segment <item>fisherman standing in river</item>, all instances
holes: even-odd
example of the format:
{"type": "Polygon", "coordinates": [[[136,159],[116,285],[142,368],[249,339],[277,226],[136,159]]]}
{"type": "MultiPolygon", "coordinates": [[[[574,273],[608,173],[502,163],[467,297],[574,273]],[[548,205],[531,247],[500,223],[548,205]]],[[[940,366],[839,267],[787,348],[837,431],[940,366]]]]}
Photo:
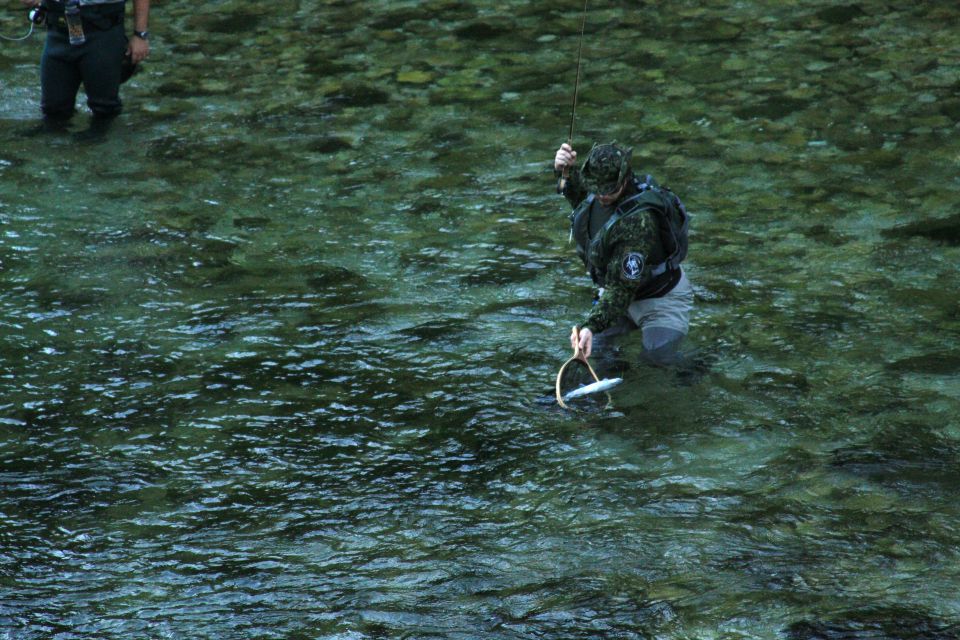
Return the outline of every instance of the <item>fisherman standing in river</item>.
{"type": "Polygon", "coordinates": [[[88,105],[97,118],[110,119],[121,112],[119,87],[136,65],[149,55],[149,39],[148,26],[149,0],[133,0],[133,30],[129,40],[124,29],[125,0],[20,0],[24,6],[41,8],[47,25],[47,37],[41,60],[41,109],[47,121],[63,121],[73,116],[77,93],[82,82],[86,93],[88,105]]]}
{"type": "Polygon", "coordinates": [[[593,146],[581,168],[576,165],[577,154],[569,144],[563,144],[556,152],[553,166],[559,180],[558,189],[574,209],[571,215],[571,236],[576,244],[577,252],[598,290],[594,305],[584,321],[573,329],[570,338],[571,346],[586,358],[602,343],[640,327],[646,357],[656,364],[674,363],[679,343],[688,331],[693,299],[692,287],[680,264],[686,255],[688,216],[678,197],[667,188],[659,186],[651,176],[635,177],[631,165],[632,150],[613,143],[593,146]]]}

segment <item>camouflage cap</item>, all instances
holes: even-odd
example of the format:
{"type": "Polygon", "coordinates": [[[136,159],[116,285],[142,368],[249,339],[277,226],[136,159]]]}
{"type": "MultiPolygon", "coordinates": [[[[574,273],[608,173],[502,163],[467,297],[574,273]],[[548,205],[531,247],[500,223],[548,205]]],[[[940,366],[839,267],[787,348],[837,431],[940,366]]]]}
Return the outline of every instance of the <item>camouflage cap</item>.
{"type": "Polygon", "coordinates": [[[630,172],[630,160],[632,156],[632,148],[624,148],[614,142],[607,144],[594,144],[585,161],[581,171],[585,186],[591,192],[599,194],[606,194],[617,190],[630,172]]]}

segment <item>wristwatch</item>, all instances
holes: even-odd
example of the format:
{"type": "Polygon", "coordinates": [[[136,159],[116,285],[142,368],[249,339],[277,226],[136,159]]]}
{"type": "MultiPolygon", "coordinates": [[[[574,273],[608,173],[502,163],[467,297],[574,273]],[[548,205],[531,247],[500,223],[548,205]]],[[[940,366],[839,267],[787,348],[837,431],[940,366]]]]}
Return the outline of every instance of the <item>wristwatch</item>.
{"type": "Polygon", "coordinates": [[[140,31],[134,30],[133,35],[138,37],[144,40],[149,40],[149,35],[150,37],[149,31],[140,31]]]}

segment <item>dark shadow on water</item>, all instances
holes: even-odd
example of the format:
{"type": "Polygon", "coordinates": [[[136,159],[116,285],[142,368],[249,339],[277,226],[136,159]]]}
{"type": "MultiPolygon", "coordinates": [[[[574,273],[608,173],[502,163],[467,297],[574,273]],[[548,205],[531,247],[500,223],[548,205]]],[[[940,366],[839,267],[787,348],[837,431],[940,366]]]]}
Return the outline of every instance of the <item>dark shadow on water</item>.
{"type": "Polygon", "coordinates": [[[930,218],[897,226],[892,228],[883,230],[882,233],[885,237],[898,239],[923,238],[942,244],[953,246],[960,244],[960,213],[944,218],[930,218]]]}
{"type": "Polygon", "coordinates": [[[79,143],[88,145],[95,144],[106,142],[117,118],[112,117],[95,117],[91,118],[88,128],[79,132],[74,135],[74,139],[79,143]]]}
{"type": "Polygon", "coordinates": [[[27,139],[38,138],[46,136],[65,136],[70,133],[70,119],[59,119],[44,118],[21,132],[20,136],[27,139]]]}
{"type": "Polygon", "coordinates": [[[960,637],[960,626],[939,620],[924,612],[906,608],[867,608],[829,621],[806,621],[792,624],[787,631],[788,640],[954,640],[960,637]]]}
{"type": "Polygon", "coordinates": [[[897,491],[914,492],[924,488],[924,493],[937,492],[946,500],[960,485],[960,473],[957,469],[957,462],[960,452],[954,443],[929,426],[914,422],[905,422],[887,427],[866,443],[839,448],[834,451],[831,465],[836,469],[852,475],[863,477],[897,491]]]}
{"type": "Polygon", "coordinates": [[[100,117],[94,116],[89,118],[89,123],[85,129],[78,129],[78,116],[71,117],[45,117],[20,132],[21,137],[29,139],[40,138],[70,140],[83,144],[98,144],[106,141],[116,121],[116,117],[100,117]]]}

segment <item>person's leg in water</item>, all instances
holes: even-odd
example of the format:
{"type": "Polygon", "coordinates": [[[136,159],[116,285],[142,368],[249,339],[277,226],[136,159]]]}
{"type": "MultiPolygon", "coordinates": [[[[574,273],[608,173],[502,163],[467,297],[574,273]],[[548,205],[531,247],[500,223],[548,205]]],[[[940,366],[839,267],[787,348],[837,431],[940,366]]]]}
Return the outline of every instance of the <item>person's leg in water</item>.
{"type": "Polygon", "coordinates": [[[679,349],[679,345],[686,334],[676,329],[659,326],[647,326],[642,329],[644,350],[643,359],[657,366],[666,366],[677,364],[683,357],[679,349]]]}
{"type": "Polygon", "coordinates": [[[86,142],[96,142],[104,140],[115,119],[122,111],[122,103],[119,96],[122,74],[122,61],[128,43],[121,23],[112,29],[101,31],[94,31],[90,36],[91,40],[89,49],[80,64],[84,86],[88,99],[88,105],[93,113],[89,129],[80,134],[80,138],[86,142]]]}
{"type": "Polygon", "coordinates": [[[63,130],[74,112],[74,105],[81,82],[81,76],[77,60],[79,55],[76,47],[70,45],[66,34],[55,30],[49,30],[47,36],[40,64],[41,86],[41,108],[44,118],[44,127],[51,131],[63,130]]]}
{"type": "Polygon", "coordinates": [[[102,31],[93,31],[88,37],[87,48],[79,63],[87,98],[88,105],[100,127],[121,113],[122,103],[119,94],[121,80],[123,56],[127,46],[127,40],[121,24],[111,29],[102,31]]]}
{"type": "Polygon", "coordinates": [[[689,327],[689,314],[693,305],[693,289],[684,273],[680,280],[672,290],[662,297],[641,300],[633,302],[628,311],[630,317],[636,325],[642,328],[644,352],[643,360],[658,366],[669,366],[679,363],[683,356],[678,348],[689,327]]]}

